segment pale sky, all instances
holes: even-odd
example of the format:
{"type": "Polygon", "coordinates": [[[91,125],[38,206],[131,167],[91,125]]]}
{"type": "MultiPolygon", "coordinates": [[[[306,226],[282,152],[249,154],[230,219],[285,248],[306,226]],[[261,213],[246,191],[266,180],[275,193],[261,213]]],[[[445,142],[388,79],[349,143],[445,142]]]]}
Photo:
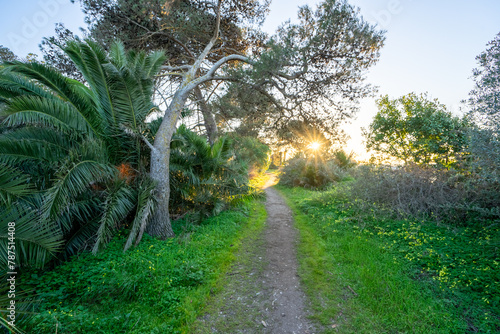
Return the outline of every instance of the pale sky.
{"type": "MultiPolygon", "coordinates": [[[[477,65],[475,57],[486,49],[486,45],[500,30],[500,0],[348,0],[352,4],[361,8],[361,13],[367,21],[374,23],[386,31],[386,43],[381,52],[380,62],[367,73],[367,82],[379,87],[379,94],[387,94],[393,99],[411,92],[421,93],[428,92],[433,98],[437,98],[453,112],[458,114],[461,100],[465,99],[474,85],[470,78],[472,71],[477,65]]],[[[2,6],[0,16],[0,44],[8,47],[18,55],[24,57],[28,52],[39,53],[38,45],[43,37],[53,35],[55,22],[63,22],[69,29],[76,31],[84,25],[79,5],[71,4],[69,0],[2,0],[2,6]]],[[[289,19],[296,19],[297,7],[307,4],[313,7],[320,1],[314,0],[272,0],[270,14],[263,27],[271,34],[279,24],[289,19]]],[[[360,127],[367,127],[377,110],[373,98],[362,102],[358,118],[347,129],[352,138],[350,146],[362,155],[360,127]]]]}

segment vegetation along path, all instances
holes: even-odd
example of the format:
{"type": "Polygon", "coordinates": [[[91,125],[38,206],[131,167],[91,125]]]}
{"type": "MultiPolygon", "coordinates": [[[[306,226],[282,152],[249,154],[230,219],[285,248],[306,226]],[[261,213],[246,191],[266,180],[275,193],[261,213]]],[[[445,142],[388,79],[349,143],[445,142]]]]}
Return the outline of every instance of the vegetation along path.
{"type": "Polygon", "coordinates": [[[307,300],[299,285],[298,266],[296,255],[297,232],[293,225],[292,212],[278,192],[271,187],[275,182],[273,175],[265,186],[267,198],[266,207],[268,214],[266,224],[258,235],[254,235],[246,240],[237,254],[237,261],[226,277],[223,289],[211,302],[205,315],[196,322],[194,332],[199,333],[292,333],[311,334],[315,333],[313,326],[307,318],[307,300]]]}

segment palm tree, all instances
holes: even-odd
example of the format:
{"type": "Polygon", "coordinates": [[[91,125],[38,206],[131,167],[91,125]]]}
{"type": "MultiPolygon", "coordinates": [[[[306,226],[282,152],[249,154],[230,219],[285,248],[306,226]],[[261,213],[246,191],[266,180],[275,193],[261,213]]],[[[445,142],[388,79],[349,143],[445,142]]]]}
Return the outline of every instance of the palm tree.
{"type": "Polygon", "coordinates": [[[84,247],[89,248],[95,253],[109,241],[117,227],[131,216],[130,235],[124,249],[128,248],[142,235],[145,225],[155,206],[154,186],[146,171],[150,155],[147,136],[152,137],[146,118],[157,110],[152,101],[154,79],[165,59],[163,52],[143,52],[125,51],[121,43],[112,44],[108,54],[94,42],[81,42],[70,42],[64,51],[81,73],[86,82],[81,82],[65,77],[54,69],[39,63],[8,62],[0,73],[0,166],[0,210],[6,214],[0,215],[0,252],[6,252],[8,223],[15,220],[26,234],[26,238],[16,237],[18,253],[28,249],[24,264],[43,265],[56,251],[68,255],[84,247]],[[26,222],[20,217],[30,217],[26,222]]]}
{"type": "Polygon", "coordinates": [[[217,214],[226,207],[226,205],[247,195],[249,190],[247,173],[245,167],[235,159],[230,138],[223,136],[219,137],[212,145],[203,137],[193,132],[181,125],[173,136],[171,144],[170,167],[170,179],[172,195],[170,199],[170,207],[176,210],[174,214],[181,215],[188,211],[200,213],[200,217],[217,214]]]}

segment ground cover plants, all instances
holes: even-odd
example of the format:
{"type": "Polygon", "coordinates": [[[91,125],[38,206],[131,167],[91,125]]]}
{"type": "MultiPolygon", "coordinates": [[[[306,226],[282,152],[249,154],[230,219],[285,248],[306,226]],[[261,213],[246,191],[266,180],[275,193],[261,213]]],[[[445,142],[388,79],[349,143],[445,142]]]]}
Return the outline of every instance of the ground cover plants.
{"type": "Polygon", "coordinates": [[[175,223],[177,237],[162,241],[146,236],[144,241],[128,252],[123,252],[123,239],[127,237],[122,233],[113,240],[106,249],[96,255],[84,253],[49,272],[33,272],[21,280],[25,289],[34,289],[38,298],[33,301],[33,311],[38,312],[21,327],[29,333],[126,333],[175,333],[198,316],[209,295],[217,291],[217,282],[233,259],[233,253],[246,233],[250,233],[265,220],[265,210],[259,201],[248,202],[234,211],[226,211],[219,215],[205,220],[201,224],[175,223]]]}
{"type": "Polygon", "coordinates": [[[495,333],[500,330],[499,304],[500,288],[500,274],[498,256],[498,243],[500,232],[498,224],[475,226],[453,226],[429,220],[425,221],[408,218],[396,219],[371,204],[350,198],[344,184],[323,192],[315,192],[298,188],[279,187],[294,208],[298,227],[301,231],[301,243],[298,251],[301,262],[301,275],[315,308],[314,318],[327,328],[326,332],[359,333],[464,333],[468,332],[495,333]]]}

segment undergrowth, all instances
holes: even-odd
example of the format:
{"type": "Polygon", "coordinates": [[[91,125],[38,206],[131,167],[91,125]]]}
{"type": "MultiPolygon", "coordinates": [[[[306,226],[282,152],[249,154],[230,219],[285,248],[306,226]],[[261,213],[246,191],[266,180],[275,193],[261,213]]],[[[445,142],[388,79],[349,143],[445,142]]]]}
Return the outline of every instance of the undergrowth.
{"type": "Polygon", "coordinates": [[[20,277],[24,289],[33,289],[39,298],[35,301],[34,315],[22,327],[29,333],[180,333],[182,328],[196,319],[210,294],[217,290],[217,282],[227,270],[234,257],[233,253],[238,247],[245,230],[265,219],[265,209],[261,203],[254,201],[244,205],[237,210],[228,211],[204,221],[199,225],[180,223],[175,225],[177,237],[163,241],[146,236],[136,248],[124,253],[122,248],[126,236],[123,232],[113,240],[106,249],[96,256],[86,253],[79,256],[49,272],[32,272],[29,277],[20,277]]]}
{"type": "Polygon", "coordinates": [[[299,251],[301,276],[314,307],[314,318],[326,328],[328,333],[496,333],[500,331],[500,265],[498,250],[500,227],[496,224],[474,228],[450,226],[429,221],[389,218],[372,206],[356,201],[351,202],[334,189],[323,192],[314,192],[302,189],[279,187],[280,191],[287,196],[296,216],[296,221],[301,232],[301,240],[299,251]]]}

